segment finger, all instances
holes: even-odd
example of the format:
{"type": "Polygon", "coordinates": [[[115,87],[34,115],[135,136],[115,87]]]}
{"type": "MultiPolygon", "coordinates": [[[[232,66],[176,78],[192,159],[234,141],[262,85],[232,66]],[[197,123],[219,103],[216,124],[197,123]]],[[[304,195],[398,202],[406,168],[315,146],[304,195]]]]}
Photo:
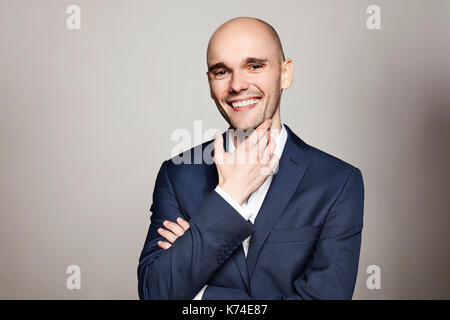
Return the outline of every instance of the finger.
{"type": "Polygon", "coordinates": [[[184,234],[184,229],[176,223],[167,220],[163,222],[164,227],[165,227],[170,231],[176,235],[178,237],[184,234]]]}
{"type": "Polygon", "coordinates": [[[257,149],[258,159],[261,160],[264,156],[264,154],[265,150],[270,142],[271,138],[268,130],[266,133],[258,142],[256,147],[257,149]]]}
{"type": "Polygon", "coordinates": [[[248,152],[249,162],[251,164],[257,164],[261,163],[261,161],[264,155],[264,151],[269,141],[270,137],[270,130],[258,129],[259,131],[257,135],[258,140],[254,146],[253,147],[251,141],[247,151],[245,152],[248,152]]]}
{"type": "Polygon", "coordinates": [[[185,220],[179,217],[178,219],[177,217],[177,223],[185,230],[186,230],[190,228],[190,224],[185,220]]]}
{"type": "Polygon", "coordinates": [[[214,150],[214,161],[219,164],[223,164],[225,162],[223,161],[225,152],[223,144],[223,139],[222,135],[219,131],[215,133],[214,150]]]}
{"type": "Polygon", "coordinates": [[[266,148],[270,156],[270,158],[273,154],[276,148],[277,144],[276,145],[276,141],[271,135],[270,140],[270,145],[268,144],[267,148],[266,148]]]}
{"type": "Polygon", "coordinates": [[[279,163],[280,158],[277,155],[273,154],[269,162],[269,170],[270,170],[269,174],[274,174],[276,173],[278,168],[277,167],[279,163]]]}
{"type": "Polygon", "coordinates": [[[248,151],[249,155],[250,164],[256,164],[261,163],[261,161],[264,155],[264,151],[267,145],[269,139],[269,135],[267,130],[266,132],[258,142],[255,146],[251,147],[250,146],[248,151]]]}
{"type": "Polygon", "coordinates": [[[162,241],[158,241],[158,246],[159,246],[165,250],[166,250],[172,246],[170,243],[162,241]]]}
{"type": "Polygon", "coordinates": [[[279,162],[279,159],[277,155],[273,154],[268,163],[260,168],[259,170],[259,174],[266,177],[270,175],[274,175],[277,172],[278,168],[277,166],[279,162]]]}
{"type": "Polygon", "coordinates": [[[275,149],[275,145],[276,145],[275,141],[271,138],[270,138],[269,142],[264,150],[263,155],[261,161],[262,164],[268,164],[272,156],[275,149]]]}
{"type": "Polygon", "coordinates": [[[173,243],[178,237],[176,235],[169,231],[162,228],[159,228],[158,231],[159,234],[171,243],[173,243]]]}
{"type": "Polygon", "coordinates": [[[272,123],[272,119],[266,119],[263,123],[259,125],[256,129],[269,129],[272,123]]]}
{"type": "Polygon", "coordinates": [[[277,140],[275,139],[281,135],[282,127],[280,128],[275,128],[271,127],[269,131],[270,131],[270,133],[271,139],[275,140],[277,140]]]}
{"type": "Polygon", "coordinates": [[[267,133],[269,128],[270,128],[272,121],[271,119],[266,119],[263,123],[256,128],[250,135],[247,140],[247,141],[250,147],[254,145],[267,133]]]}

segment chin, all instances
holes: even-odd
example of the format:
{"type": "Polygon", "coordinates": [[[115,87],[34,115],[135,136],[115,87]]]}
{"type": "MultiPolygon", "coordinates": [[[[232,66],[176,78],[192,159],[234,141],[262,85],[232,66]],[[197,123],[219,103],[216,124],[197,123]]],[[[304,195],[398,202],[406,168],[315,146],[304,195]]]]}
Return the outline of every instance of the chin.
{"type": "Polygon", "coordinates": [[[255,123],[257,122],[251,121],[253,122],[239,123],[233,123],[234,130],[235,129],[240,129],[244,131],[246,131],[250,129],[257,129],[255,128],[259,126],[255,123]]]}

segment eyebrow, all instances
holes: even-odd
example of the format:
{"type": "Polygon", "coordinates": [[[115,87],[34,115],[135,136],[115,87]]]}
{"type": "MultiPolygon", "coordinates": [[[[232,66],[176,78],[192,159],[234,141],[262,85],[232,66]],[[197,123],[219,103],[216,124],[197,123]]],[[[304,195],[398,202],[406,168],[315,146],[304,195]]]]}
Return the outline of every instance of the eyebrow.
{"type": "MultiPolygon", "coordinates": [[[[242,60],[242,64],[257,63],[265,63],[269,60],[267,59],[257,58],[251,57],[247,57],[242,60]]],[[[227,67],[224,62],[220,62],[213,65],[208,68],[208,72],[211,72],[217,69],[222,68],[227,68],[227,67]]]]}

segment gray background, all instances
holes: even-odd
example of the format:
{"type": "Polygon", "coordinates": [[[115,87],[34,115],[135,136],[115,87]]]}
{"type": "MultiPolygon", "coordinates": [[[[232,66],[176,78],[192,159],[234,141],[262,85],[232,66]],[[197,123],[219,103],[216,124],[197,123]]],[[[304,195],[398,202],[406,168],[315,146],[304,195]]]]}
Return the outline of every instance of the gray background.
{"type": "Polygon", "coordinates": [[[0,298],[137,299],[137,264],[148,227],[152,192],[158,169],[176,144],[170,140],[171,133],[179,127],[193,131],[194,120],[203,120],[203,130],[214,127],[224,131],[227,126],[210,98],[206,75],[205,51],[210,34],[224,21],[237,16],[253,16],[269,21],[279,33],[287,56],[294,60],[294,85],[282,96],[281,119],[305,141],[360,168],[364,176],[366,194],[363,239],[355,299],[415,299],[450,298],[449,222],[450,102],[450,1],[194,1],[0,1],[0,262],[0,298]],[[370,32],[366,27],[366,9],[371,3],[381,6],[382,30],[370,32]],[[66,7],[71,4],[81,5],[82,30],[70,31],[66,28],[66,7]],[[66,290],[66,267],[72,264],[80,265],[82,272],[81,290],[66,290]],[[366,288],[367,266],[381,266],[381,290],[370,290],[366,288]]]}

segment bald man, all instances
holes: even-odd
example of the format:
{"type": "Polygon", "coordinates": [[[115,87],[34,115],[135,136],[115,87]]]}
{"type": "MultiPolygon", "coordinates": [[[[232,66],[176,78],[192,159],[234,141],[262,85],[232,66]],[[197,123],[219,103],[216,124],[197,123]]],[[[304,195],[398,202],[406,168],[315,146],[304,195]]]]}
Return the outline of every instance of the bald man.
{"type": "Polygon", "coordinates": [[[364,186],[360,169],[303,142],[286,124],[281,123],[280,106],[282,92],[290,87],[293,81],[293,64],[291,59],[286,59],[277,33],[269,24],[256,18],[239,17],[222,24],[210,38],[207,51],[207,74],[211,97],[230,128],[209,141],[163,163],[158,174],[153,195],[151,222],[138,267],[139,298],[147,299],[352,299],[357,274],[363,223],[364,186]],[[200,165],[180,162],[186,156],[200,151],[203,155],[208,150],[213,150],[213,163],[204,160],[200,165]]]}

